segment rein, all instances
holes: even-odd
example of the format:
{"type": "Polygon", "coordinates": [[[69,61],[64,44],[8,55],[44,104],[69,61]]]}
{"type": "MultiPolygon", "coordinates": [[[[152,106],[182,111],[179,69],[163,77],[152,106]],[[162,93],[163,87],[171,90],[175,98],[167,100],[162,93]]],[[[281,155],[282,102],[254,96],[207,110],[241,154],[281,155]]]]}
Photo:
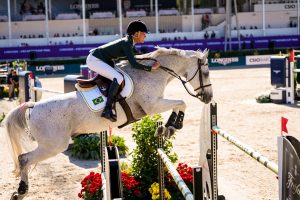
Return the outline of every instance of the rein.
{"type": "Polygon", "coordinates": [[[173,70],[169,68],[162,66],[160,68],[174,77],[180,80],[185,89],[188,93],[191,96],[200,99],[202,99],[203,95],[204,95],[203,90],[206,86],[207,87],[211,86],[211,84],[204,85],[203,82],[202,73],[201,68],[202,64],[200,59],[198,59],[198,67],[196,71],[192,77],[188,80],[184,80],[173,70]],[[201,89],[201,91],[195,95],[187,88],[186,83],[188,83],[193,80],[198,72],[199,72],[199,78],[200,86],[193,91],[197,91],[201,89]]]}
{"type": "MultiPolygon", "coordinates": [[[[193,97],[200,99],[201,99],[204,94],[203,95],[203,90],[206,86],[207,87],[211,86],[211,84],[204,85],[203,82],[201,67],[202,67],[202,63],[200,59],[198,59],[198,67],[196,71],[192,77],[188,80],[183,80],[180,75],[179,75],[173,70],[167,67],[161,66],[160,65],[160,69],[161,69],[177,79],[180,80],[185,89],[188,93],[190,95],[193,97]],[[187,88],[186,83],[188,83],[193,80],[198,72],[199,72],[199,78],[200,86],[197,88],[193,90],[196,91],[201,89],[201,91],[195,95],[187,88]]],[[[139,60],[150,60],[157,61],[156,59],[152,58],[144,58],[139,60]]]]}
{"type": "MultiPolygon", "coordinates": [[[[188,93],[190,95],[196,98],[198,98],[198,94],[196,95],[195,95],[187,88],[186,83],[190,82],[195,76],[199,70],[199,67],[193,77],[189,80],[187,81],[183,80],[175,71],[169,68],[163,66],[159,67],[164,71],[168,73],[179,80],[180,80],[185,89],[188,93]]],[[[199,89],[201,87],[200,85],[199,89]]],[[[195,89],[194,91],[196,91],[195,89]]]]}

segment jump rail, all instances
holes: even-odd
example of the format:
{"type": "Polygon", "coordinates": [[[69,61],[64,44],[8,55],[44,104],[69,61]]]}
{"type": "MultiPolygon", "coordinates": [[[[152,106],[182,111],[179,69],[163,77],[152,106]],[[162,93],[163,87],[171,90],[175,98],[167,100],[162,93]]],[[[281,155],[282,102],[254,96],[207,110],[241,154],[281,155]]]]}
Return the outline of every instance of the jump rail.
{"type": "Polygon", "coordinates": [[[36,91],[47,92],[57,94],[64,94],[64,92],[51,90],[46,89],[39,87],[34,87],[30,88],[34,91],[36,91]]]}
{"type": "Polygon", "coordinates": [[[203,174],[202,168],[198,166],[194,167],[193,168],[193,193],[192,193],[183,180],[177,171],[173,164],[165,153],[163,149],[164,143],[164,136],[167,129],[166,127],[162,126],[162,122],[158,122],[156,131],[158,147],[157,151],[158,153],[158,160],[159,194],[160,200],[163,200],[164,194],[164,166],[166,167],[168,171],[171,175],[177,186],[181,192],[184,198],[188,200],[203,200],[205,199],[203,193],[203,185],[202,178],[203,174]]]}
{"type": "Polygon", "coordinates": [[[177,171],[174,167],[172,163],[169,159],[168,157],[160,147],[157,151],[158,151],[158,154],[161,159],[166,167],[173,178],[178,187],[182,194],[185,198],[185,199],[190,200],[194,200],[193,194],[191,192],[187,186],[184,182],[181,177],[177,171]]]}
{"type": "Polygon", "coordinates": [[[29,71],[21,71],[19,74],[19,90],[20,88],[19,95],[20,103],[23,103],[31,100],[32,101],[36,102],[40,100],[42,96],[42,93],[45,92],[56,94],[62,94],[65,92],[61,92],[53,90],[46,89],[42,88],[41,83],[38,79],[33,76],[30,75],[33,74],[29,71]]]}
{"type": "Polygon", "coordinates": [[[245,144],[241,142],[241,141],[227,133],[225,130],[223,130],[216,126],[214,126],[212,130],[214,134],[215,133],[216,133],[221,136],[247,154],[260,163],[273,172],[277,175],[278,173],[278,165],[271,161],[267,158],[252,148],[245,144]]]}

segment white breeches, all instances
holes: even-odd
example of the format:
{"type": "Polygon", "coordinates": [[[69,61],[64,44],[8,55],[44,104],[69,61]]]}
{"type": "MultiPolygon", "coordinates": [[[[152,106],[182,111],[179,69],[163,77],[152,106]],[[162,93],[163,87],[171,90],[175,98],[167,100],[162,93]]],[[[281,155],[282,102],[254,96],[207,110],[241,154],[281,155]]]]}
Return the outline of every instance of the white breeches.
{"type": "Polygon", "coordinates": [[[97,58],[91,54],[89,54],[86,60],[86,61],[88,68],[96,72],[102,76],[107,78],[111,80],[112,80],[115,78],[116,78],[119,85],[121,84],[123,80],[123,76],[118,72],[111,66],[101,60],[97,58]]]}

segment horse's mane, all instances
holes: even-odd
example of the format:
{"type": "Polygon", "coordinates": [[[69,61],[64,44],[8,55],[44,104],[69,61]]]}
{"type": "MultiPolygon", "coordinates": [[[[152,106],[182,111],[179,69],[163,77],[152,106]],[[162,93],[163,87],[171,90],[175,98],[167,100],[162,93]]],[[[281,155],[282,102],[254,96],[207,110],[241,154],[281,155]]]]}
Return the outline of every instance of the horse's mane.
{"type": "MultiPolygon", "coordinates": [[[[208,54],[208,50],[206,49],[203,51],[199,50],[195,51],[191,50],[185,50],[174,48],[167,48],[156,46],[156,50],[152,52],[135,56],[139,61],[140,63],[141,61],[148,62],[152,59],[155,59],[160,56],[167,55],[176,55],[187,58],[196,58],[200,59],[207,58],[208,54]]],[[[125,66],[128,64],[128,60],[124,60],[117,64],[120,66],[125,66]]]]}
{"type": "Polygon", "coordinates": [[[176,55],[188,58],[196,57],[197,58],[202,59],[205,57],[207,57],[208,51],[206,48],[204,51],[199,50],[195,51],[191,50],[184,50],[173,48],[167,48],[156,46],[156,50],[152,52],[146,54],[135,56],[140,59],[152,58],[154,59],[162,55],[176,55]]]}

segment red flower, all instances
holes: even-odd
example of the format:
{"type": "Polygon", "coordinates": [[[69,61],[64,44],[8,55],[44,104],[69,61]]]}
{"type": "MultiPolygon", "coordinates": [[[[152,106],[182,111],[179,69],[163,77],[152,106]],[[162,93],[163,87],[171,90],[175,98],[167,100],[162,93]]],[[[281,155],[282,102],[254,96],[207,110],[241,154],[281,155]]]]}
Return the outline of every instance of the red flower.
{"type": "Polygon", "coordinates": [[[129,198],[133,196],[132,195],[137,197],[142,195],[141,194],[141,193],[137,188],[140,183],[139,182],[135,180],[135,178],[131,176],[127,173],[126,172],[122,172],[122,180],[124,196],[129,198]]]}
{"type": "MultiPolygon", "coordinates": [[[[176,169],[179,174],[183,180],[188,186],[191,190],[192,187],[193,181],[193,171],[191,167],[190,167],[186,164],[182,163],[178,163],[178,165],[176,169]]],[[[176,185],[176,184],[173,179],[171,175],[168,173],[165,178],[171,185],[175,187],[176,185]]]]}
{"type": "Polygon", "coordinates": [[[102,196],[102,190],[101,192],[102,184],[102,179],[101,174],[93,172],[90,172],[90,174],[84,178],[81,182],[82,188],[80,192],[79,194],[78,192],[78,197],[81,198],[85,199],[86,198],[90,198],[93,196],[102,196]]]}

